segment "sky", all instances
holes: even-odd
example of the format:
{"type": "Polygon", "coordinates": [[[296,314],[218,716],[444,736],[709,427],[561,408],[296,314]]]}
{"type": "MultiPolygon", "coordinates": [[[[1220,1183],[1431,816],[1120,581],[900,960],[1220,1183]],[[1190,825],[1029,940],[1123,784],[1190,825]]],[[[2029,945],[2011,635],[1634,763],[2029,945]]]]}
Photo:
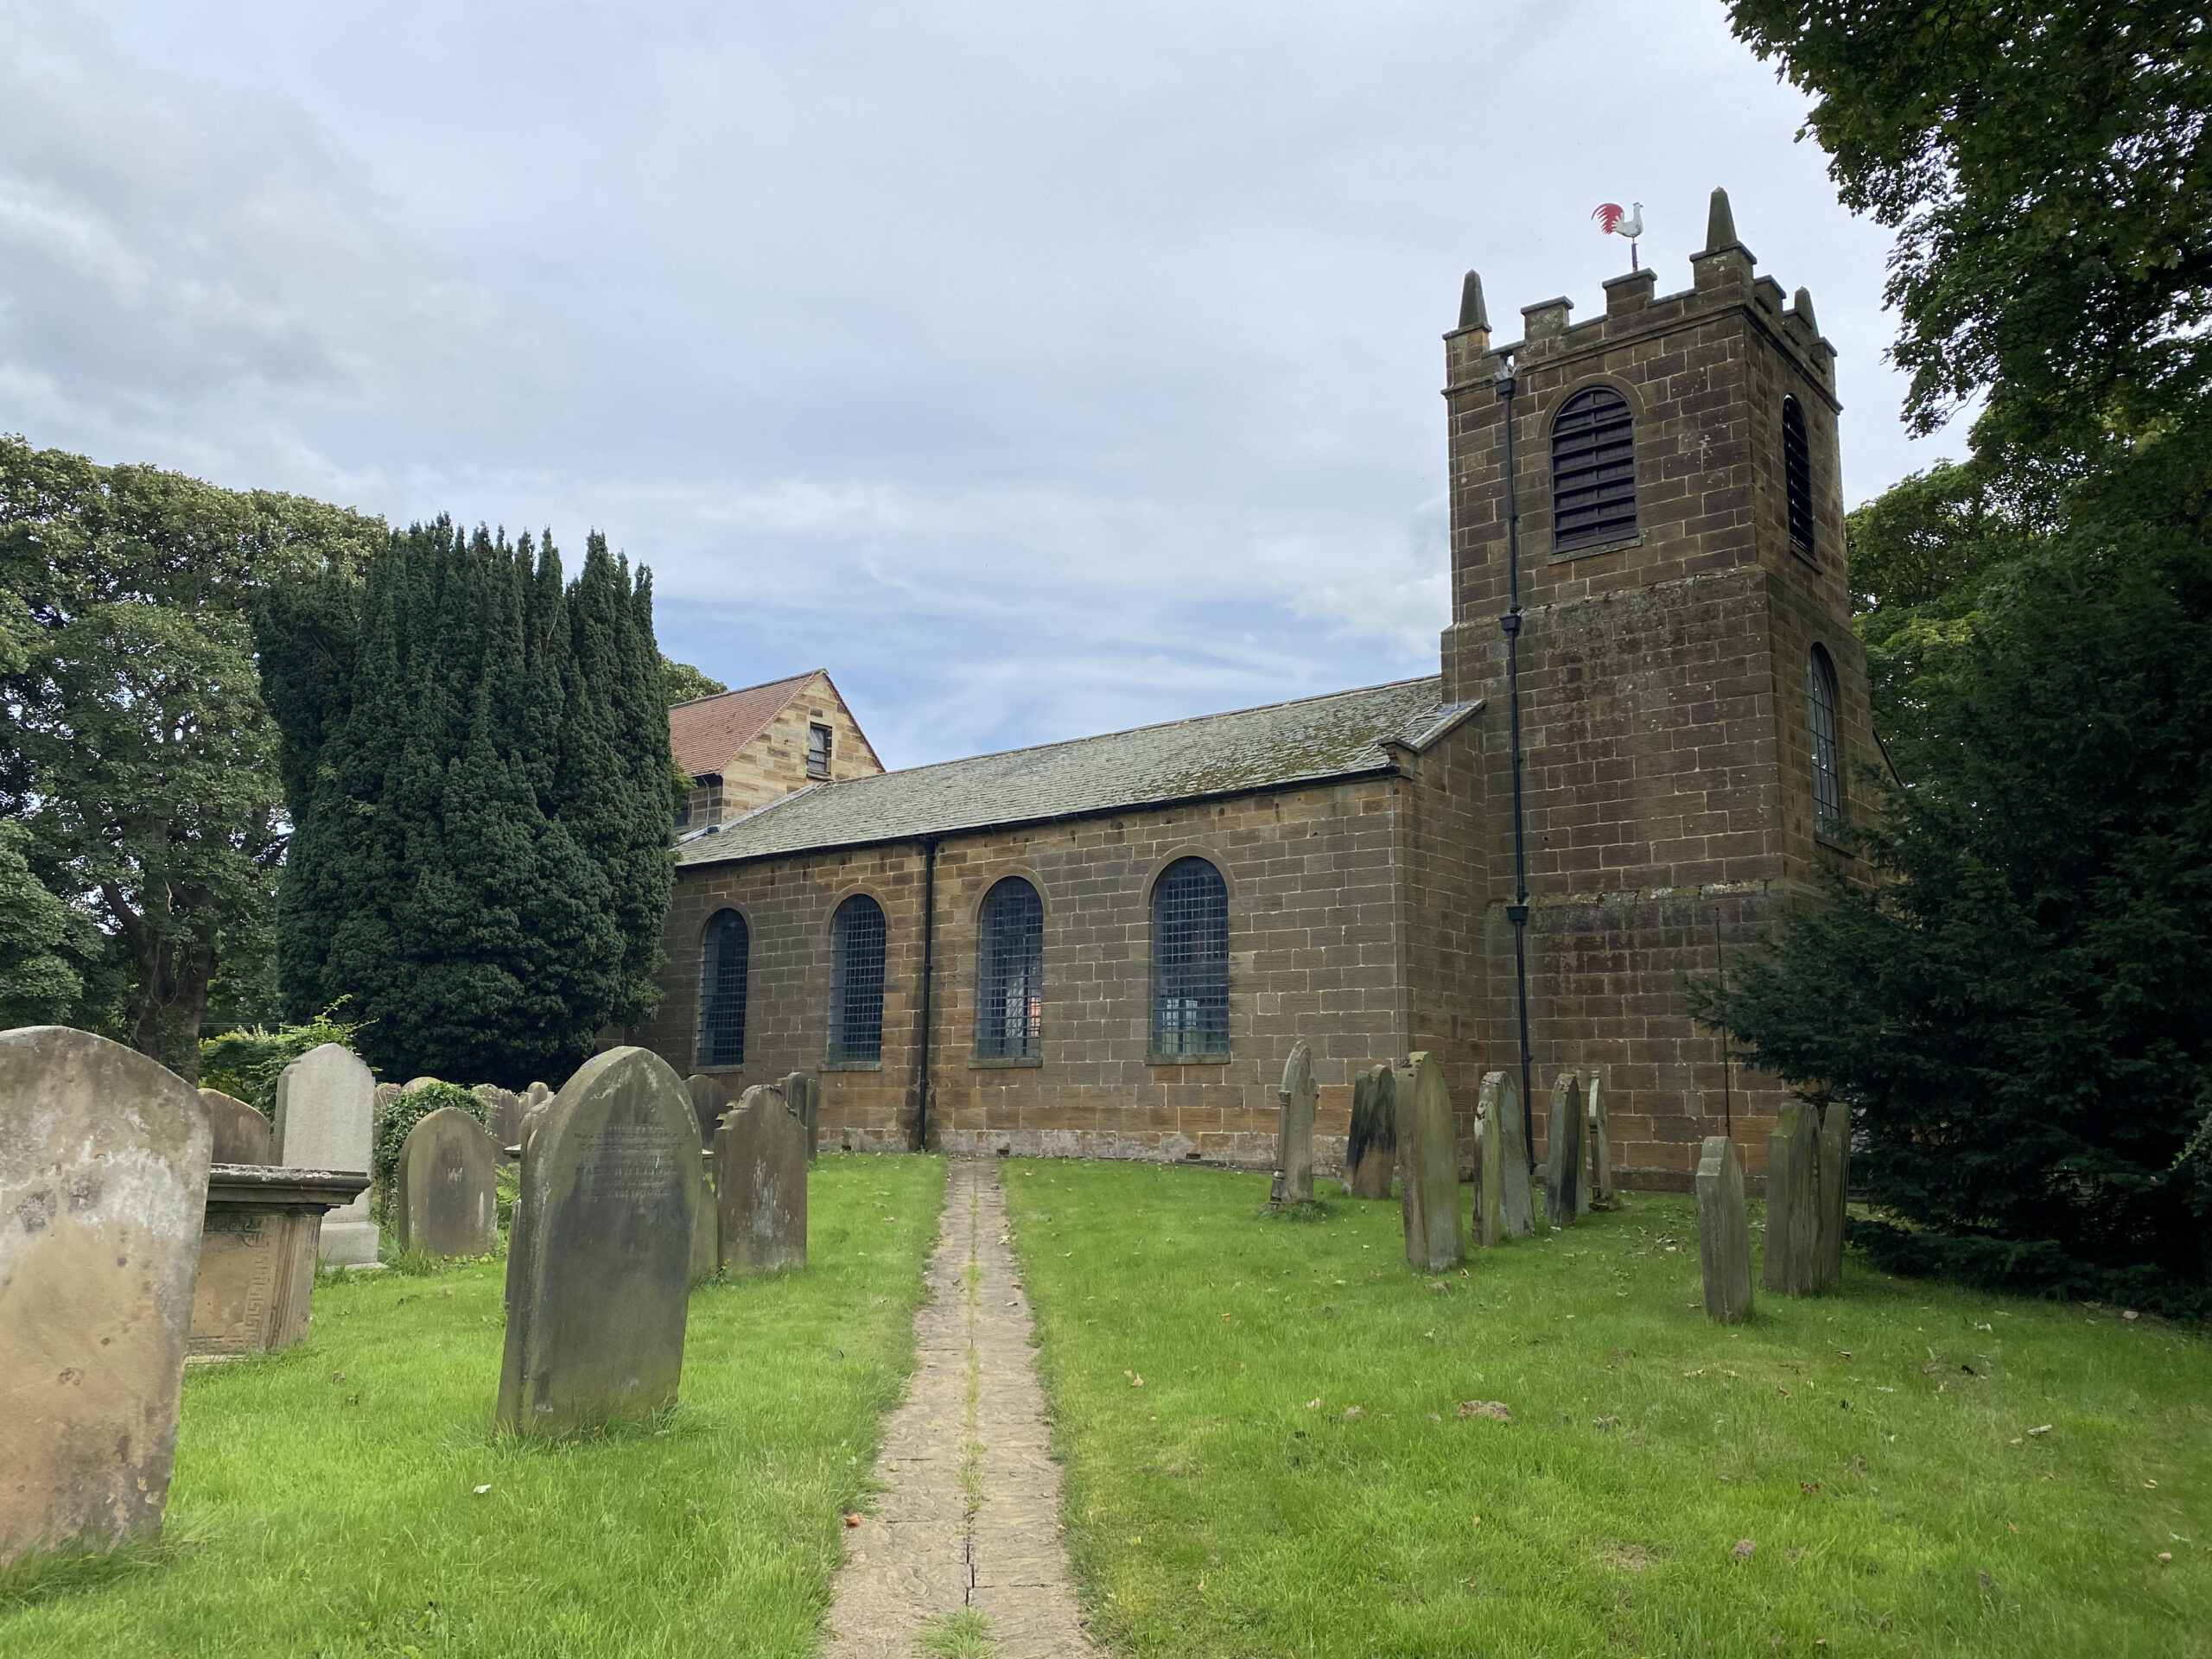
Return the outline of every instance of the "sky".
{"type": "Polygon", "coordinates": [[[1908,439],[1881,295],[1891,238],[1839,206],[1797,93],[1731,37],[1720,0],[1188,0],[586,3],[0,3],[0,429],[108,461],[149,461],[230,486],[290,489],[385,516],[550,529],[573,561],[593,527],[653,573],[662,648],[734,687],[827,667],[888,766],[900,766],[1433,672],[1447,606],[1442,350],[1466,268],[1478,269],[1502,338],[1522,307],[1565,293],[1587,317],[1630,251],[1590,219],[1599,202],[1643,203],[1642,257],[1668,291],[1687,286],[1712,187],[1728,188],[1741,238],[1786,289],[1807,286],[1838,357],[1847,505],[1963,448],[1963,431],[1908,439]]]}

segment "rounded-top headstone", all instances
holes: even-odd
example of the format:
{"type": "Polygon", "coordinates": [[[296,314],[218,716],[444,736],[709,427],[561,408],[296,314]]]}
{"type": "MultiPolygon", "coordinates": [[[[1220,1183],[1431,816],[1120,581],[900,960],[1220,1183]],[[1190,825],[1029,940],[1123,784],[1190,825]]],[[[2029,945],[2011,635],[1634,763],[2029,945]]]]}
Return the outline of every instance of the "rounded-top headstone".
{"type": "MultiPolygon", "coordinates": [[[[282,1166],[359,1173],[371,1171],[376,1085],[368,1066],[353,1052],[337,1044],[324,1044],[292,1061],[279,1076],[276,1092],[275,1159],[282,1166]]],[[[325,1264],[367,1267],[377,1263],[378,1230],[371,1217],[368,1192],[325,1217],[318,1251],[325,1264]]]]}
{"type": "Polygon", "coordinates": [[[248,1103],[219,1090],[204,1087],[198,1091],[199,1099],[207,1116],[213,1137],[213,1161],[217,1164],[266,1165],[270,1161],[272,1127],[268,1118],[248,1103]]]}
{"type": "Polygon", "coordinates": [[[449,1106],[428,1113],[413,1126],[404,1141],[397,1168],[395,1204],[400,1248],[440,1257],[487,1255],[497,1250],[496,1185],[499,1151],[494,1137],[467,1112],[449,1106]]]}
{"type": "Polygon", "coordinates": [[[41,1027],[0,1032],[0,1414],[8,1453],[0,1486],[0,1567],[34,1552],[62,1548],[103,1548],[159,1531],[168,1495],[212,1148],[211,1129],[192,1086],[155,1061],[109,1040],[68,1027],[41,1027]]]}

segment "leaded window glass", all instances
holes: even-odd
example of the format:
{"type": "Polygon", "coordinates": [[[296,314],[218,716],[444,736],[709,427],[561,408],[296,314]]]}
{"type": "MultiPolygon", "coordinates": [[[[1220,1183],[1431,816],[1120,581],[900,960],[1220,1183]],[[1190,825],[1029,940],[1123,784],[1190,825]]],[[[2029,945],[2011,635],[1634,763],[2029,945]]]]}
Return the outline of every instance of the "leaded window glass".
{"type": "Polygon", "coordinates": [[[748,982],[749,932],[744,918],[735,910],[725,909],[710,918],[704,931],[697,1063],[702,1066],[733,1066],[743,1064],[748,982]]]}
{"type": "Polygon", "coordinates": [[[1229,1052],[1227,906],[1225,885],[1216,867],[1203,858],[1187,856],[1171,864],[1154,887],[1152,906],[1153,1000],[1151,1049],[1159,1057],[1225,1054],[1229,1052]]]}
{"type": "Polygon", "coordinates": [[[980,913],[977,1010],[976,1051],[978,1058],[1032,1058],[1040,1054],[1042,972],[1042,910],[1040,899],[1029,881],[1017,877],[999,881],[988,894],[980,913]]]}
{"type": "Polygon", "coordinates": [[[831,1064],[874,1064],[881,1061],[886,926],[883,912],[874,898],[856,894],[841,905],[833,920],[831,988],[828,1061],[831,1064]]]}
{"type": "Polygon", "coordinates": [[[1814,645],[1808,658],[1807,691],[1809,717],[1816,827],[1825,832],[1841,826],[1841,782],[1837,729],[1837,690],[1833,664],[1823,646],[1814,645]]]}
{"type": "Polygon", "coordinates": [[[1607,386],[1592,386],[1576,393],[1562,404],[1554,423],[1552,442],[1553,543],[1555,552],[1605,544],[1632,538],[1637,528],[1632,413],[1624,397],[1607,386]]]}
{"type": "Polygon", "coordinates": [[[1783,412],[1783,440],[1789,536],[1794,550],[1809,558],[1813,556],[1815,524],[1808,430],[1802,410],[1795,397],[1784,397],[1783,412]]]}

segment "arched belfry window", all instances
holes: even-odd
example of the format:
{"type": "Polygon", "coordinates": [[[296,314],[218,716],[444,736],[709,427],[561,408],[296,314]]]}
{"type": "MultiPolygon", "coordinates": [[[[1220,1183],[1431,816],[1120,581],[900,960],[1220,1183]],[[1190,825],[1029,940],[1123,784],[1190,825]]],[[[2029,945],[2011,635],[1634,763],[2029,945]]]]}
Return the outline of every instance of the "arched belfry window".
{"type": "Polygon", "coordinates": [[[1822,831],[1833,830],[1841,826],[1841,781],[1837,719],[1837,683],[1832,662],[1824,647],[1815,643],[1808,656],[1807,690],[1816,825],[1822,831]]]}
{"type": "Polygon", "coordinates": [[[881,907],[872,897],[855,894],[840,906],[833,919],[829,1058],[830,1064],[873,1064],[880,1063],[887,925],[881,907]]]}
{"type": "Polygon", "coordinates": [[[1025,879],[1012,877],[999,881],[988,893],[980,913],[976,1054],[981,1059],[1033,1058],[1040,1054],[1042,978],[1042,906],[1035,888],[1025,879]]]}
{"type": "Polygon", "coordinates": [[[1784,397],[1783,410],[1783,448],[1789,535],[1792,549],[1809,559],[1815,555],[1815,524],[1808,437],[1802,409],[1795,397],[1784,397]]]}
{"type": "Polygon", "coordinates": [[[1565,401],[1554,421],[1552,438],[1552,489],[1554,550],[1563,551],[1628,540],[1637,533],[1633,416],[1626,399],[1617,391],[1602,385],[1585,388],[1565,401]]]}
{"type": "Polygon", "coordinates": [[[1151,1050],[1161,1057],[1225,1054],[1229,1052],[1227,902],[1225,885],[1218,870],[1206,860],[1193,856],[1175,861],[1162,874],[1154,887],[1152,906],[1153,1004],[1151,1050]]]}
{"type": "Polygon", "coordinates": [[[749,932],[745,918],[734,909],[724,909],[710,918],[704,932],[697,1056],[701,1066],[735,1066],[744,1061],[748,972],[749,932]]]}

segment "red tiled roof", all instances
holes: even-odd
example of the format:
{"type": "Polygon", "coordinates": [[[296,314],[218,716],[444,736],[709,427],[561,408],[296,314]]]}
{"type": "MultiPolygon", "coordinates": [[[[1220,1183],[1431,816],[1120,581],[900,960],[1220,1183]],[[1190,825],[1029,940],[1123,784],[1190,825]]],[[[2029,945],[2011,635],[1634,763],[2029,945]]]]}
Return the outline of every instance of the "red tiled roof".
{"type": "Polygon", "coordinates": [[[781,680],[674,705],[669,710],[671,744],[675,762],[692,775],[717,773],[749,745],[821,670],[781,680]]]}

